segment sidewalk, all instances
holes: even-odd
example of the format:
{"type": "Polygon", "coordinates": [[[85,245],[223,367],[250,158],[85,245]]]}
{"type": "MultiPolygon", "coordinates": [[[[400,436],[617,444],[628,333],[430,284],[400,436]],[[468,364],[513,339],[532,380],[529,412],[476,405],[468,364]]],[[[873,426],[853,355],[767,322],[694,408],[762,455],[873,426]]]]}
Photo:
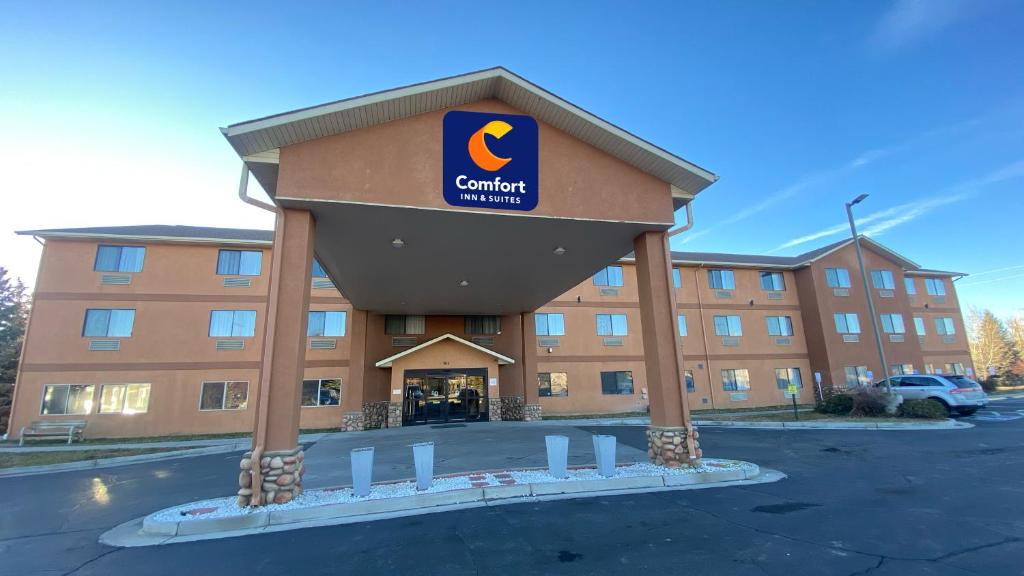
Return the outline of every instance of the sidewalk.
{"type": "MultiPolygon", "coordinates": [[[[38,444],[28,440],[24,446],[0,446],[0,453],[55,452],[118,449],[149,448],[180,448],[184,449],[220,446],[226,451],[235,450],[248,450],[251,446],[251,439],[247,437],[234,437],[232,438],[218,438],[191,440],[151,442],[120,442],[114,439],[107,443],[78,443],[57,445],[53,444],[38,444]]],[[[340,433],[313,433],[311,434],[300,434],[299,443],[315,442],[327,435],[340,433]]]]}

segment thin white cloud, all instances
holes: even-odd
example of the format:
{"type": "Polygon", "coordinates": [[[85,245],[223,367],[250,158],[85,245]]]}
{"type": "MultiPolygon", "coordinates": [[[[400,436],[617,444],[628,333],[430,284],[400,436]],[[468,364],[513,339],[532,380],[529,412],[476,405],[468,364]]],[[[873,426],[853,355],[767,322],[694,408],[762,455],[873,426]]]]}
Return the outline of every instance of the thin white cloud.
{"type": "Polygon", "coordinates": [[[1013,265],[1015,266],[1002,267],[994,269],[991,269],[979,272],[971,273],[970,276],[971,279],[984,275],[1021,269],[1024,269],[1024,265],[1013,265]]]}
{"type": "Polygon", "coordinates": [[[1024,278],[1024,273],[1020,273],[1001,277],[988,279],[976,282],[960,282],[956,284],[958,288],[970,287],[989,284],[997,282],[1004,282],[1008,280],[1020,278],[1024,278]]]}
{"type": "Polygon", "coordinates": [[[879,18],[869,42],[875,50],[888,52],[913,44],[938,34],[966,16],[972,8],[971,4],[985,4],[985,2],[966,2],[958,0],[896,0],[886,12],[879,18]]]}

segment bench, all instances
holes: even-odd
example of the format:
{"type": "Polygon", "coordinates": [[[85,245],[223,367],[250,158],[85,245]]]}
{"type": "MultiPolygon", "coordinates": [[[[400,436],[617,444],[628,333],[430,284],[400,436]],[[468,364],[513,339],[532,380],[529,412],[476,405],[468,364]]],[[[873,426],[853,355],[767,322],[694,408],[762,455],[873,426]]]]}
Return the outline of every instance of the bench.
{"type": "Polygon", "coordinates": [[[34,421],[30,425],[21,428],[19,446],[23,446],[26,436],[50,437],[67,437],[67,443],[71,444],[76,437],[80,441],[84,435],[84,430],[87,424],[86,420],[65,420],[61,421],[34,421]]]}

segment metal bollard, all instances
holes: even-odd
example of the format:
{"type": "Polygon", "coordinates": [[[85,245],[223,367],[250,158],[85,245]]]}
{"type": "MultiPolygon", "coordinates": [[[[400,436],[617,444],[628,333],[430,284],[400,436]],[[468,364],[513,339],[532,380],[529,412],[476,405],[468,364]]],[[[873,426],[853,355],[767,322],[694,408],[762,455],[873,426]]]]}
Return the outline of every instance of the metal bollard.
{"type": "Polygon", "coordinates": [[[424,442],[411,445],[413,450],[417,489],[421,491],[429,489],[432,483],[434,455],[434,442],[424,442]]]}
{"type": "Polygon", "coordinates": [[[371,486],[374,454],[374,447],[364,448],[352,449],[350,453],[353,492],[356,497],[365,497],[369,495],[371,486]]]}
{"type": "Polygon", "coordinates": [[[603,477],[611,477],[615,475],[616,452],[616,437],[611,435],[593,435],[593,442],[598,474],[603,477]]]}
{"type": "Polygon", "coordinates": [[[550,475],[556,478],[567,478],[567,462],[569,437],[560,435],[545,435],[548,466],[548,470],[550,475]]]}

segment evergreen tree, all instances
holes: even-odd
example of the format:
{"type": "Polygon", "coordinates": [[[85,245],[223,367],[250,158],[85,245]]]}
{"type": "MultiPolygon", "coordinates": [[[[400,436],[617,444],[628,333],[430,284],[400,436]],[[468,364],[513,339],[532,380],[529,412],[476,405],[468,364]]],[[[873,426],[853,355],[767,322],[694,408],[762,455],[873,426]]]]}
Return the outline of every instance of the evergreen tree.
{"type": "Polygon", "coordinates": [[[14,383],[17,372],[18,363],[28,318],[29,304],[26,288],[20,280],[12,281],[8,276],[8,271],[0,266],[0,383],[14,383]]]}

